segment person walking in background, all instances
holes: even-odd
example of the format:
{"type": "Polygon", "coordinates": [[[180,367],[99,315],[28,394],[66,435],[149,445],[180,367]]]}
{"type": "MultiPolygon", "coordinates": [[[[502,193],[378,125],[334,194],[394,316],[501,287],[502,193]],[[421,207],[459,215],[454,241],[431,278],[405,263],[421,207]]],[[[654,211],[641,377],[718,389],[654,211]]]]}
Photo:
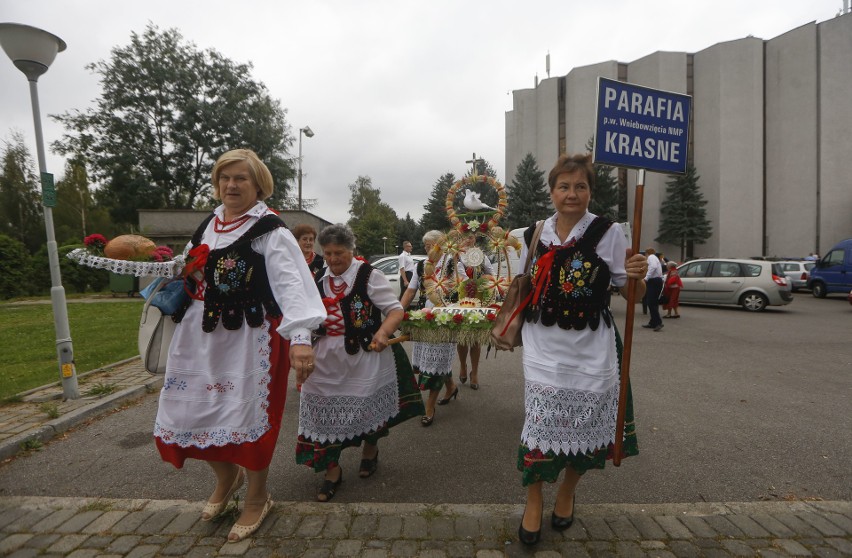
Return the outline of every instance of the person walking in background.
{"type": "MultiPolygon", "coordinates": [[[[526,506],[518,532],[520,541],[527,546],[539,543],[544,512],[543,483],[556,483],[564,469],[564,478],[559,487],[550,520],[552,528],[561,532],[573,524],[575,492],[581,476],[590,469],[603,469],[614,450],[620,383],[621,342],[612,313],[606,303],[606,292],[613,283],[626,298],[628,278],[636,279],[635,295],[640,299],[645,289],[646,258],[640,254],[632,255],[620,225],[588,211],[595,179],[591,155],[560,156],[548,177],[551,199],[557,212],[542,223],[539,245],[530,246],[535,227],[528,227],[519,261],[525,262],[530,249],[535,256],[531,264],[534,297],[525,310],[526,323],[522,329],[525,403],[525,418],[517,459],[517,467],[522,474],[522,483],[527,489],[526,506]]],[[[630,391],[628,383],[622,458],[638,453],[630,391]]]]}
{"type": "MultiPolygon", "coordinates": [[[[457,344],[457,351],[460,363],[459,381],[463,384],[467,384],[468,376],[467,356],[470,355],[470,388],[473,390],[478,390],[480,386],[478,379],[479,363],[481,355],[481,345],[469,345],[457,344]]],[[[494,275],[494,270],[491,262],[486,256],[480,265],[475,266],[465,265],[467,275],[471,278],[477,279],[483,275],[494,275]]],[[[476,238],[471,236],[469,242],[469,247],[475,246],[476,238]]]]}
{"type": "Polygon", "coordinates": [[[413,249],[411,242],[407,240],[403,242],[403,250],[398,259],[398,263],[400,278],[400,290],[399,297],[401,298],[407,289],[415,270],[415,263],[411,255],[413,249]]]}
{"type": "Polygon", "coordinates": [[[683,283],[678,273],[676,262],[671,261],[667,263],[668,270],[663,291],[663,295],[667,298],[667,302],[663,306],[667,312],[664,318],[679,318],[679,294],[683,287],[683,283]]]}
{"type": "Polygon", "coordinates": [[[663,276],[662,266],[653,248],[647,248],[646,254],[648,265],[647,273],[645,277],[645,281],[647,286],[645,297],[650,314],[650,320],[648,324],[643,324],[642,328],[650,328],[657,332],[661,330],[663,326],[659,310],[659,299],[663,286],[663,276]]]}
{"type": "Polygon", "coordinates": [[[201,521],[209,521],[221,515],[245,481],[249,481],[242,511],[227,537],[228,543],[243,540],[256,531],[274,504],[267,490],[268,469],[275,448],[283,414],[289,370],[292,365],[300,382],[314,370],[311,331],[325,321],[326,313],[303,254],[294,236],[262,200],[273,194],[273,177],[264,163],[251,150],[237,149],[221,155],[212,170],[213,197],[223,201],[195,232],[188,246],[187,268],[192,296],[172,316],[177,324],[171,344],[154,427],[155,444],[163,460],[181,469],[187,457],[206,461],[215,475],[216,485],[201,514],[201,521]]]}
{"type": "Polygon", "coordinates": [[[389,428],[424,412],[422,398],[406,353],[398,343],[388,350],[388,342],[402,320],[404,312],[388,280],[368,264],[354,258],[354,235],[349,227],[339,224],[325,227],[318,237],[328,266],[319,286],[328,317],[318,332],[319,336],[315,346],[315,369],[301,389],[296,461],[326,474],[316,498],[323,503],[331,500],[343,478],[339,461],[342,450],[363,445],[359,474],[361,478],[370,477],[378,467],[379,439],[388,435],[389,428]]]}
{"type": "Polygon", "coordinates": [[[315,228],[307,224],[300,224],[293,228],[293,236],[297,239],[300,248],[311,273],[317,280],[322,276],[324,268],[324,261],[322,255],[315,253],[314,249],[314,245],[317,233],[315,228]]]}
{"type": "MultiPolygon", "coordinates": [[[[421,419],[421,425],[425,427],[431,426],[434,420],[436,405],[447,405],[458,396],[458,387],[452,378],[452,368],[456,350],[454,342],[436,343],[414,342],[412,350],[412,363],[414,370],[418,375],[419,386],[422,391],[429,391],[425,406],[425,413],[421,419]],[[443,398],[439,399],[440,391],[443,386],[446,390],[443,398]]],[[[406,310],[418,292],[425,299],[424,269],[425,259],[416,265],[416,270],[401,301],[402,306],[406,310]]],[[[435,276],[454,273],[453,266],[457,262],[444,253],[435,264],[434,272],[435,276]]],[[[427,255],[444,235],[441,231],[431,230],[424,234],[423,241],[427,255]]],[[[436,305],[427,297],[424,308],[431,308],[436,305]]],[[[458,261],[459,273],[466,273],[462,263],[458,261]]]]}

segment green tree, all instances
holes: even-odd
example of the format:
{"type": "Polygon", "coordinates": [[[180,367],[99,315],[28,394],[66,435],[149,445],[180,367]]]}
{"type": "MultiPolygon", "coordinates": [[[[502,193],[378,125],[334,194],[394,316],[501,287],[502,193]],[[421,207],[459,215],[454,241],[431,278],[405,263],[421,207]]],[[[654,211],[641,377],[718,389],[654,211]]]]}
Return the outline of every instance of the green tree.
{"type": "Polygon", "coordinates": [[[700,191],[698,183],[699,177],[693,164],[688,164],[686,175],[680,176],[671,175],[671,180],[666,183],[666,197],[660,209],[661,220],[656,241],[680,246],[680,257],[681,261],[688,257],[692,257],[694,244],[703,244],[712,234],[711,222],[707,219],[705,206],[707,202],[700,191]]]}
{"type": "Polygon", "coordinates": [[[350,193],[350,217],[348,224],[357,237],[358,254],[367,257],[371,255],[384,253],[386,246],[385,236],[391,243],[396,236],[397,216],[393,209],[386,203],[381,201],[381,193],[379,189],[372,186],[371,178],[364,176],[359,176],[355,182],[349,185],[350,193]]]}
{"type": "MultiPolygon", "coordinates": [[[[605,217],[614,221],[618,220],[619,196],[617,170],[615,167],[602,164],[594,164],[595,176],[595,185],[593,190],[588,210],[596,215],[605,217]]],[[[585,147],[588,152],[592,152],[594,145],[594,138],[589,138],[585,147]]]]}
{"type": "Polygon", "coordinates": [[[287,181],[295,175],[287,150],[293,141],[280,102],[271,98],[265,86],[251,78],[251,64],[237,64],[211,49],[201,51],[192,43],[186,41],[176,29],[162,30],[150,23],[141,35],[132,32],[129,45],[112,48],[110,59],[87,65],[88,69],[100,76],[102,91],[94,108],[51,116],[70,130],[52,146],[58,152],[87,162],[93,179],[102,185],[100,200],[112,207],[114,220],[137,223],[136,208],[189,208],[209,205],[209,175],[216,158],[227,150],[246,147],[254,150],[269,168],[278,187],[270,203],[276,203],[287,196],[287,181]]]}
{"type": "Polygon", "coordinates": [[[429,198],[424,206],[424,213],[420,221],[420,229],[424,232],[431,230],[447,231],[451,226],[446,214],[445,205],[447,193],[451,187],[456,181],[455,174],[448,172],[441,176],[434,184],[429,198]]]}
{"type": "Polygon", "coordinates": [[[18,131],[13,131],[9,140],[5,141],[0,172],[0,234],[4,234],[19,241],[32,253],[45,243],[46,239],[38,178],[33,169],[35,168],[32,158],[24,143],[23,135],[18,131]]]}
{"type": "Polygon", "coordinates": [[[509,230],[529,225],[534,222],[548,216],[550,201],[547,184],[544,178],[544,171],[539,170],[535,157],[528,152],[517,168],[512,183],[507,186],[508,205],[503,227],[509,230]]]}

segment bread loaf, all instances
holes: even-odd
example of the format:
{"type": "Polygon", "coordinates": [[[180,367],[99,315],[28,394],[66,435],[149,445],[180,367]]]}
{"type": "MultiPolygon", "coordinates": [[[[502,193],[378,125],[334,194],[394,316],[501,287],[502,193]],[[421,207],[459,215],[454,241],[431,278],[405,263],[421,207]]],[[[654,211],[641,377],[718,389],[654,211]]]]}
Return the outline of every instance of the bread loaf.
{"type": "Polygon", "coordinates": [[[123,260],[144,260],[149,259],[156,246],[154,242],[142,236],[136,235],[122,235],[116,237],[109,241],[104,249],[104,255],[109,258],[123,260]]]}

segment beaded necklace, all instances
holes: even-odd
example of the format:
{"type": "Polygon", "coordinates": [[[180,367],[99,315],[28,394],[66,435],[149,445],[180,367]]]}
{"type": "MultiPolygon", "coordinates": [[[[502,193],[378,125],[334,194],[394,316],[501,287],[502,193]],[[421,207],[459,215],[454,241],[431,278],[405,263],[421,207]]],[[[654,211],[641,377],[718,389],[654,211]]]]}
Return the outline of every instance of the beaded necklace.
{"type": "Polygon", "coordinates": [[[217,214],[214,219],[214,232],[219,233],[228,233],[236,230],[244,224],[251,216],[247,214],[232,221],[224,221],[219,218],[217,214]]]}

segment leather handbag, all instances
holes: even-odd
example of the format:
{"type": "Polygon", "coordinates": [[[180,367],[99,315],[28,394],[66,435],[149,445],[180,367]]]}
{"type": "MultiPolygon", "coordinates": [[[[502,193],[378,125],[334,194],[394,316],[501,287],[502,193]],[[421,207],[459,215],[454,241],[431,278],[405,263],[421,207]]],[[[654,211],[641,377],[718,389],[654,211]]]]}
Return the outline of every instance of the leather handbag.
{"type": "Polygon", "coordinates": [[[525,273],[516,275],[510,285],[501,307],[495,319],[491,332],[491,344],[498,350],[506,350],[513,351],[515,347],[522,346],[522,337],[521,332],[524,321],[522,310],[524,305],[531,294],[532,288],[532,282],[529,268],[543,228],[544,221],[539,221],[537,225],[528,249],[526,262],[524,267],[525,273]]]}
{"type": "Polygon", "coordinates": [[[164,374],[166,370],[167,359],[170,345],[176,326],[170,315],[166,315],[152,303],[158,293],[167,282],[162,280],[147,299],[142,310],[138,338],[138,347],[145,370],[152,374],[164,374]]]}

